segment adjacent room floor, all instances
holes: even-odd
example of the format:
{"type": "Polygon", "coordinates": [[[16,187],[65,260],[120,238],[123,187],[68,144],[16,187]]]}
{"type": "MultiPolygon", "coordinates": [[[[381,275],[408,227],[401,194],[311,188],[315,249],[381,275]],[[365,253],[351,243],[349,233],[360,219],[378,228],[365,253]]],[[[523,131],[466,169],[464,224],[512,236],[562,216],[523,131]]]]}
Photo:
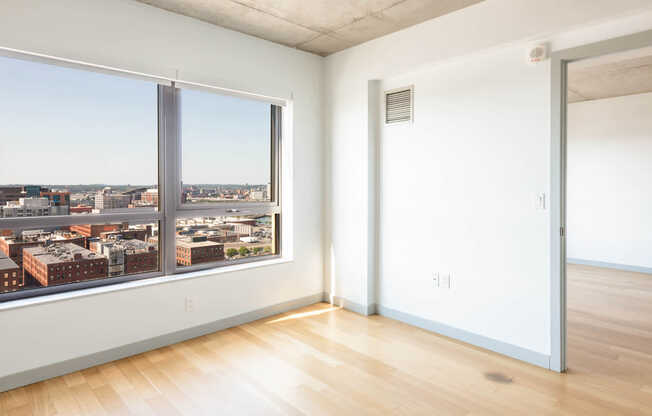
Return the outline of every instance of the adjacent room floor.
{"type": "Polygon", "coordinates": [[[609,377],[615,386],[629,386],[629,390],[623,394],[620,400],[637,397],[642,392],[647,394],[647,404],[652,407],[652,275],[587,266],[573,265],[567,266],[568,282],[568,317],[567,363],[570,373],[593,374],[596,378],[609,377]]]}
{"type": "Polygon", "coordinates": [[[553,415],[652,414],[652,280],[652,276],[580,266],[569,266],[569,373],[561,375],[439,336],[380,316],[365,317],[325,304],[320,304],[22,388],[0,394],[0,414],[5,415],[282,415],[388,415],[553,415]]]}

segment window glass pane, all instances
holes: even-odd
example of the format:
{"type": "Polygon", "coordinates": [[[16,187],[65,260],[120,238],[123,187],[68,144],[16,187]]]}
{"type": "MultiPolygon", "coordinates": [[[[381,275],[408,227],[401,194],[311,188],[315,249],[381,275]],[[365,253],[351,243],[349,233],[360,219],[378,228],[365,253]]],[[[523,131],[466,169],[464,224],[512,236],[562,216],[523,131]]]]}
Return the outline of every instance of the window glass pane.
{"type": "Polygon", "coordinates": [[[190,90],[181,90],[182,188],[182,202],[194,204],[199,203],[258,201],[271,201],[271,164],[272,150],[271,123],[272,105],[257,101],[205,92],[190,90]]]}
{"type": "Polygon", "coordinates": [[[178,219],[176,225],[176,253],[178,266],[191,266],[204,263],[220,262],[227,264],[245,259],[262,257],[277,254],[276,241],[277,215],[249,215],[247,216],[221,217],[202,217],[178,219]]]}
{"type": "Polygon", "coordinates": [[[94,225],[86,224],[61,227],[50,227],[19,230],[0,230],[0,293],[19,290],[25,290],[90,280],[107,279],[114,277],[159,271],[159,246],[158,242],[159,226],[158,222],[150,223],[121,223],[94,225]]]}
{"type": "Polygon", "coordinates": [[[157,101],[157,87],[155,83],[16,59],[0,57],[0,78],[3,84],[0,102],[0,218],[118,212],[131,209],[156,210],[158,206],[157,101]]]}

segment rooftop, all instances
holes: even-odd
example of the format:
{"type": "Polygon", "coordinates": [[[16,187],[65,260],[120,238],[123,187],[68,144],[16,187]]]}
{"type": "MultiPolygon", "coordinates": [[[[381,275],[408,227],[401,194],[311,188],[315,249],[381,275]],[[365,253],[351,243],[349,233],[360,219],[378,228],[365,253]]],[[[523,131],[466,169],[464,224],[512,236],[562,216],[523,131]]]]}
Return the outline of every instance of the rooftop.
{"type": "Polygon", "coordinates": [[[191,248],[204,247],[223,246],[223,244],[210,241],[203,241],[195,242],[188,240],[176,240],[178,241],[176,243],[178,247],[191,248]]]}
{"type": "Polygon", "coordinates": [[[0,270],[14,269],[18,269],[18,265],[5,255],[4,253],[0,252],[0,270]]]}
{"type": "Polygon", "coordinates": [[[105,257],[71,243],[58,243],[45,247],[37,247],[27,248],[22,251],[29,253],[33,256],[38,257],[39,261],[45,264],[54,264],[66,262],[71,262],[76,260],[75,258],[88,260],[91,259],[102,259],[105,257]]]}
{"type": "Polygon", "coordinates": [[[84,237],[82,235],[74,232],[45,232],[41,230],[36,231],[24,231],[21,236],[10,236],[0,237],[5,240],[9,244],[16,244],[34,242],[59,241],[70,240],[84,237]]]}
{"type": "Polygon", "coordinates": [[[157,250],[157,245],[146,242],[136,239],[122,239],[118,240],[105,240],[101,243],[111,246],[132,252],[141,251],[153,251],[157,250]]]}

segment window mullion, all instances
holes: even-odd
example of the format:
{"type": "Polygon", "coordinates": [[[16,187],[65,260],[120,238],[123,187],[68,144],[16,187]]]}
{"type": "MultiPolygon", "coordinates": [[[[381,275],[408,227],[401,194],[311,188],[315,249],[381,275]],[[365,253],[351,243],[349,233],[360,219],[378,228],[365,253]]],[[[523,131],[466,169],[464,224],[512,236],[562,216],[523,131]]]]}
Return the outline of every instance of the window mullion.
{"type": "Polygon", "coordinates": [[[176,213],[177,218],[187,218],[207,216],[212,216],[231,217],[253,215],[263,215],[280,213],[280,207],[274,204],[266,204],[257,206],[241,205],[226,207],[213,207],[201,209],[178,210],[176,213]]]}
{"type": "Polygon", "coordinates": [[[20,229],[41,228],[58,227],[85,224],[101,224],[120,223],[124,222],[133,223],[151,221],[160,221],[163,217],[160,212],[128,212],[130,213],[110,214],[99,214],[79,215],[57,216],[31,217],[20,217],[4,218],[0,219],[0,229],[20,229]]]}
{"type": "Polygon", "coordinates": [[[272,152],[271,159],[272,157],[271,188],[273,197],[273,201],[277,206],[281,207],[281,194],[280,190],[281,176],[281,153],[282,121],[283,107],[272,104],[271,109],[272,113],[271,122],[272,126],[271,127],[272,152]]]}
{"type": "Polygon", "coordinates": [[[179,192],[179,169],[178,162],[179,136],[178,131],[179,109],[177,102],[177,93],[175,87],[159,86],[159,151],[161,197],[161,208],[163,212],[163,218],[161,222],[162,246],[162,269],[165,275],[173,274],[176,269],[176,217],[177,201],[180,197],[179,192]]]}

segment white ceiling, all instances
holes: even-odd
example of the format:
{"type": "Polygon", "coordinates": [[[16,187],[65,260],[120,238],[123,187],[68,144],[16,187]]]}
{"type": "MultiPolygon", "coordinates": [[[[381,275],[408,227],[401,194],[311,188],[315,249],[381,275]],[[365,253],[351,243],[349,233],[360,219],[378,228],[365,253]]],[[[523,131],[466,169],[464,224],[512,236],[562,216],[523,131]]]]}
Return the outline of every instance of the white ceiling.
{"type": "Polygon", "coordinates": [[[485,0],[136,0],[144,3],[268,40],[324,56],[373,39],[480,2],[485,0]]]}
{"type": "Polygon", "coordinates": [[[652,92],[652,48],[645,48],[616,54],[608,55],[576,62],[569,64],[568,75],[568,101],[571,103],[606,98],[652,92]]]}

